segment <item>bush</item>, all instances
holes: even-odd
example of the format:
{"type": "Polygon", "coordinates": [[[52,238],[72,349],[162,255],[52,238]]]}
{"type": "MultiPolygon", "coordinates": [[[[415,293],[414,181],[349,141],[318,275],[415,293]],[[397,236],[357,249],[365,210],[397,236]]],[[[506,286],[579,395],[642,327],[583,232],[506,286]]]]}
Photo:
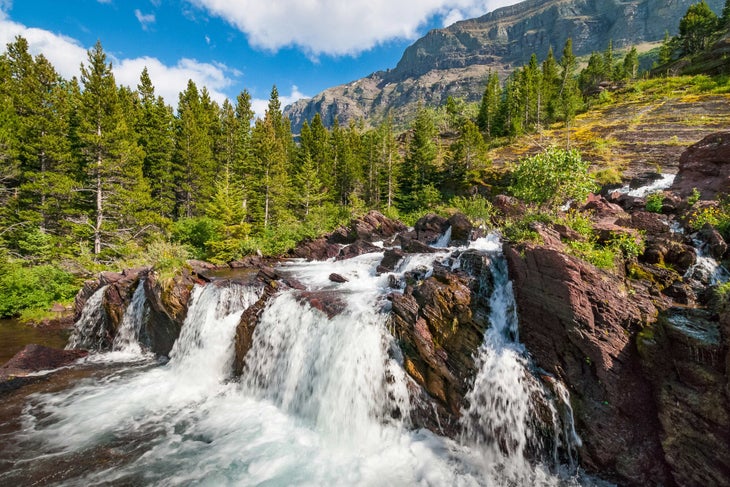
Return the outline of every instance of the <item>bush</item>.
{"type": "Polygon", "coordinates": [[[205,259],[209,257],[209,247],[208,242],[221,239],[223,228],[223,224],[219,221],[206,217],[197,217],[193,218],[182,218],[173,224],[172,237],[173,241],[185,245],[195,259],[205,259]]]}
{"type": "Polygon", "coordinates": [[[589,215],[575,210],[570,210],[563,216],[557,219],[556,222],[565,225],[584,237],[590,237],[593,233],[593,224],[589,215]]]}
{"type": "Polygon", "coordinates": [[[486,226],[490,224],[494,213],[494,209],[491,203],[485,198],[478,196],[474,196],[470,198],[457,196],[452,199],[450,203],[456,209],[468,217],[474,225],[481,226],[486,226]]]}
{"type": "Polygon", "coordinates": [[[178,243],[157,240],[148,245],[146,251],[146,255],[150,265],[159,273],[162,278],[170,277],[187,265],[186,262],[190,256],[186,247],[178,243]]]}
{"type": "Polygon", "coordinates": [[[522,160],[512,174],[513,179],[510,189],[512,194],[526,202],[535,204],[545,209],[554,210],[569,200],[573,200],[581,202],[593,191],[597,190],[597,186],[592,176],[588,172],[589,163],[581,159],[580,153],[576,150],[565,150],[557,148],[550,148],[544,152],[522,160]]]}
{"type": "Polygon", "coordinates": [[[646,198],[646,202],[645,209],[650,212],[657,213],[661,213],[663,205],[664,199],[664,193],[660,192],[649,194],[646,198]]]}
{"type": "Polygon", "coordinates": [[[613,269],[615,265],[616,254],[614,249],[610,247],[603,247],[596,245],[595,241],[574,241],[568,242],[568,247],[574,255],[581,258],[597,267],[605,269],[613,269]]]}
{"type": "Polygon", "coordinates": [[[42,265],[28,268],[14,263],[9,263],[3,266],[3,274],[0,278],[0,317],[10,317],[20,315],[23,311],[30,310],[49,309],[54,302],[67,302],[74,297],[78,289],[78,284],[73,275],[52,265],[42,265]]]}

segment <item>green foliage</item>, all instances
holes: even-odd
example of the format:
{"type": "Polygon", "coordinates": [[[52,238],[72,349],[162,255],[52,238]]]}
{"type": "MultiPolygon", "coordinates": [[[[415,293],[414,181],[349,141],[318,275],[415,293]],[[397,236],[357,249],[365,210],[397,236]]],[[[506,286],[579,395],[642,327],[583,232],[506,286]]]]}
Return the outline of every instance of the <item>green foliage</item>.
{"type": "Polygon", "coordinates": [[[690,217],[688,223],[691,228],[696,231],[702,228],[705,224],[709,224],[719,231],[725,239],[730,239],[730,198],[726,198],[719,201],[716,205],[704,207],[694,211],[690,217]]]}
{"type": "Polygon", "coordinates": [[[188,249],[182,244],[160,240],[156,240],[149,244],[146,249],[146,257],[148,262],[159,274],[162,279],[171,277],[187,266],[186,262],[190,255],[188,249]]]}
{"type": "Polygon", "coordinates": [[[596,190],[597,186],[593,178],[588,172],[589,163],[581,159],[580,153],[576,150],[565,150],[557,148],[551,148],[541,153],[521,160],[513,172],[510,190],[512,194],[526,202],[535,204],[546,210],[555,210],[570,199],[581,202],[587,197],[589,193],[596,190]]]}
{"type": "Polygon", "coordinates": [[[635,259],[644,253],[645,247],[644,239],[640,236],[636,236],[626,233],[618,232],[613,234],[609,242],[609,246],[615,250],[620,251],[624,258],[630,260],[635,259]]]}
{"type": "Polygon", "coordinates": [[[701,194],[699,190],[698,190],[695,186],[692,191],[692,194],[689,196],[687,201],[690,206],[694,206],[694,204],[698,202],[701,196],[701,194]]]}
{"type": "Polygon", "coordinates": [[[616,254],[614,249],[610,247],[606,247],[598,246],[593,240],[585,241],[571,240],[566,244],[573,254],[598,267],[604,269],[613,269],[615,265],[616,254]]]}
{"type": "Polygon", "coordinates": [[[612,184],[620,184],[622,181],[622,175],[620,171],[613,167],[607,167],[592,173],[597,183],[601,186],[612,184]]]}
{"type": "Polygon", "coordinates": [[[472,223],[477,226],[489,226],[494,215],[494,209],[491,203],[486,198],[477,195],[470,197],[464,197],[458,196],[451,199],[450,204],[456,209],[468,217],[472,223]]]}
{"type": "Polygon", "coordinates": [[[663,205],[664,200],[664,196],[663,192],[658,192],[647,195],[646,200],[645,209],[650,212],[657,213],[661,213],[663,205]]]}
{"type": "Polygon", "coordinates": [[[686,13],[680,21],[679,28],[679,38],[685,53],[691,55],[699,52],[703,50],[707,47],[712,35],[716,30],[718,26],[718,20],[717,16],[710,8],[705,0],[699,2],[690,6],[686,13]]]}
{"type": "Polygon", "coordinates": [[[173,224],[172,235],[172,241],[186,246],[192,256],[197,259],[206,259],[209,255],[209,242],[219,240],[222,234],[223,226],[221,222],[208,217],[195,217],[191,218],[182,218],[173,224]]]}
{"type": "Polygon", "coordinates": [[[570,210],[556,220],[556,222],[565,225],[584,237],[590,237],[593,232],[593,226],[590,215],[586,213],[574,210],[570,210]]]}
{"type": "Polygon", "coordinates": [[[27,310],[48,309],[55,302],[67,302],[75,296],[79,284],[72,274],[64,271],[53,265],[40,265],[29,268],[16,263],[6,263],[2,268],[2,275],[0,275],[0,317],[8,317],[17,316],[27,310]]]}

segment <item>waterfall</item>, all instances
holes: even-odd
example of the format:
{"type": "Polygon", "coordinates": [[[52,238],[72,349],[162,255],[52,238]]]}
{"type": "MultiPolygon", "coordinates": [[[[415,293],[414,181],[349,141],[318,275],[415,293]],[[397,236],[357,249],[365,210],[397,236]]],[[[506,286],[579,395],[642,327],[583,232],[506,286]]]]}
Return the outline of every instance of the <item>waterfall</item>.
{"type": "Polygon", "coordinates": [[[103,297],[108,286],[106,285],[101,287],[91,295],[85,304],[82,310],[81,316],[75,324],[66,349],[84,348],[89,349],[100,349],[103,345],[106,338],[107,331],[105,325],[105,312],[102,306],[103,297]]]}
{"type": "MultiPolygon", "coordinates": [[[[558,380],[552,380],[555,393],[551,394],[531,373],[532,365],[523,346],[519,342],[518,322],[512,284],[508,276],[506,261],[502,254],[499,240],[491,236],[473,246],[488,253],[494,286],[489,300],[490,312],[490,327],[486,330],[483,343],[476,356],[477,373],[472,388],[465,397],[468,406],[462,411],[462,441],[471,444],[476,444],[492,462],[492,468],[498,468],[505,478],[520,484],[535,482],[536,471],[531,467],[528,453],[544,450],[546,446],[537,428],[552,429],[552,462],[558,464],[558,446],[564,447],[570,460],[570,467],[574,467],[572,454],[575,446],[580,444],[580,440],[574,430],[572,412],[567,391],[558,380]],[[544,404],[551,412],[551,421],[547,424],[539,418],[538,404],[544,404]],[[554,394],[560,403],[557,409],[552,400],[554,394]]],[[[543,460],[548,460],[543,452],[543,460]]]]}
{"type": "Polygon", "coordinates": [[[131,357],[142,356],[142,349],[138,341],[140,329],[144,319],[146,301],[144,287],[144,279],[140,279],[130,302],[126,309],[116,335],[112,344],[112,350],[131,357]]]}
{"type": "MultiPolygon", "coordinates": [[[[101,377],[85,380],[64,391],[32,395],[23,413],[23,430],[17,449],[20,460],[4,474],[0,464],[0,483],[42,483],[49,471],[64,485],[116,484],[143,485],[429,485],[436,486],[525,484],[543,485],[576,484],[572,479],[559,479],[537,460],[531,463],[525,459],[533,438],[531,398],[536,388],[526,355],[518,341],[514,303],[498,236],[491,235],[470,245],[488,255],[495,284],[490,297],[491,323],[476,361],[479,369],[463,420],[464,436],[462,443],[411,426],[411,392],[416,386],[405,371],[399,345],[386,327],[389,308],[388,295],[407,273],[431,274],[435,260],[457,267],[459,258],[448,249],[434,254],[412,255],[402,260],[393,276],[375,273],[383,253],[368,254],[343,261],[309,262],[294,260],[281,265],[278,271],[298,280],[304,289],[279,291],[261,312],[240,381],[231,380],[234,335],[243,311],[258,299],[262,290],[219,280],[193,289],[186,319],[166,365],[153,362],[109,363],[115,367],[101,377]],[[328,279],[333,271],[348,280],[337,284],[328,279]]],[[[125,315],[124,336],[134,337],[145,302],[136,292],[125,315]]]]}
{"type": "Polygon", "coordinates": [[[452,229],[450,225],[442,236],[438,240],[432,244],[432,247],[439,248],[447,248],[450,243],[452,235],[452,229]]]}

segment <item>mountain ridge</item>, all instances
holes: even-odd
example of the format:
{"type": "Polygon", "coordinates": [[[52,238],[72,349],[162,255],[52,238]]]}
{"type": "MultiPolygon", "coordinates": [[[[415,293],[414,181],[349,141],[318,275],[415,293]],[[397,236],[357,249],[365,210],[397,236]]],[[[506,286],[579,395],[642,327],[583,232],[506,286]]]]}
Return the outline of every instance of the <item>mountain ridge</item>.
{"type": "MultiPolygon", "coordinates": [[[[534,51],[541,60],[552,46],[557,56],[568,37],[572,38],[574,52],[578,56],[605,49],[610,39],[618,49],[645,42],[659,41],[666,31],[675,33],[680,19],[694,0],[527,0],[520,3],[495,10],[477,18],[460,21],[445,28],[432,30],[409,46],[393,70],[378,71],[358,80],[330,88],[309,99],[301,100],[285,108],[285,115],[291,119],[293,131],[298,132],[303,123],[319,113],[326,125],[331,125],[337,117],[342,124],[361,117],[375,123],[391,114],[396,122],[405,122],[420,102],[428,106],[441,104],[449,96],[461,97],[469,101],[477,101],[481,95],[488,70],[495,70],[503,77],[515,68],[527,62],[534,51]]],[[[707,0],[710,7],[717,12],[722,8],[723,0],[707,0]]]]}

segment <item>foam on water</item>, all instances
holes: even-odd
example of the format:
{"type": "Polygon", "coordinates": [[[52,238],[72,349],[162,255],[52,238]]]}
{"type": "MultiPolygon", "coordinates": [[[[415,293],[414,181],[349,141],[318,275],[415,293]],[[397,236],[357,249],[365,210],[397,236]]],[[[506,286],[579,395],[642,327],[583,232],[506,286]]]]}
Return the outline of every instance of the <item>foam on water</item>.
{"type": "MultiPolygon", "coordinates": [[[[514,306],[509,307],[511,290],[504,266],[495,272],[496,285],[492,300],[492,323],[477,361],[480,368],[470,400],[473,406],[467,413],[464,444],[410,427],[409,379],[404,371],[399,350],[386,326],[389,276],[374,272],[383,254],[376,252],[340,262],[289,262],[280,271],[293,275],[308,288],[306,292],[287,290],[272,298],[260,317],[240,382],[230,381],[233,339],[242,311],[256,300],[261,290],[232,285],[224,288],[213,283],[194,289],[188,316],[166,366],[133,365],[99,380],[87,381],[60,393],[33,396],[24,414],[24,437],[32,442],[25,465],[41,464],[49,458],[82,458],[91,452],[89,464],[63,483],[70,485],[109,483],[153,485],[352,485],[357,486],[390,485],[467,486],[527,482],[531,485],[555,485],[562,482],[545,467],[525,461],[523,439],[528,435],[524,355],[518,343],[514,306]],[[312,296],[340,301],[340,314],[330,317],[308,304],[312,296]],[[94,451],[113,452],[124,459],[106,467],[92,460],[94,451]],[[484,437],[506,433],[507,452],[484,437]],[[350,281],[336,284],[327,278],[334,271],[350,281]],[[504,407],[497,412],[478,409],[497,403],[504,407]]],[[[436,254],[407,256],[395,272],[397,278],[410,271],[426,268],[450,254],[446,251],[436,254]]],[[[502,247],[498,237],[491,236],[473,243],[471,247],[496,252],[502,247]]]]}

